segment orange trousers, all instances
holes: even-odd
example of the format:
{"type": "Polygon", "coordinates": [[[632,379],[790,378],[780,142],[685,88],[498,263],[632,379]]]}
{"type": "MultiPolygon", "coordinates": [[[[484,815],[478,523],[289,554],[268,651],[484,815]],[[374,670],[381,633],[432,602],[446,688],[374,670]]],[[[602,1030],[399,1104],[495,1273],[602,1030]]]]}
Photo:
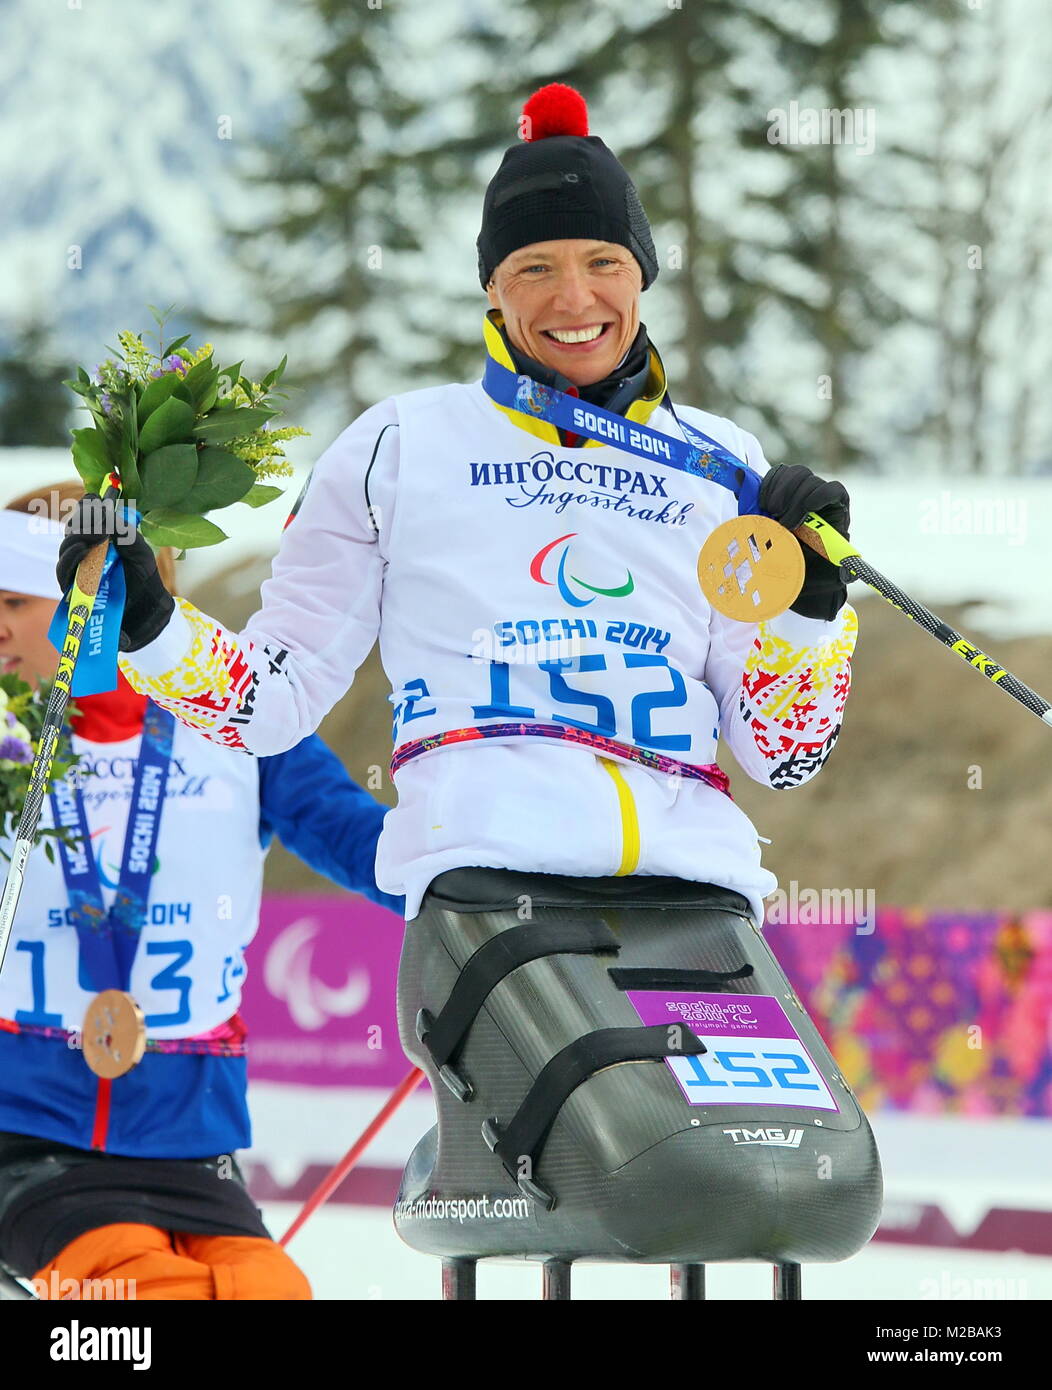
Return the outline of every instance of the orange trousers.
{"type": "Polygon", "coordinates": [[[76,1238],[34,1276],[33,1285],[41,1298],[126,1298],[140,1300],[244,1300],[305,1301],[313,1296],[306,1276],[276,1242],[260,1237],[203,1235],[169,1232],[146,1224],[122,1223],[99,1227],[76,1238]]]}

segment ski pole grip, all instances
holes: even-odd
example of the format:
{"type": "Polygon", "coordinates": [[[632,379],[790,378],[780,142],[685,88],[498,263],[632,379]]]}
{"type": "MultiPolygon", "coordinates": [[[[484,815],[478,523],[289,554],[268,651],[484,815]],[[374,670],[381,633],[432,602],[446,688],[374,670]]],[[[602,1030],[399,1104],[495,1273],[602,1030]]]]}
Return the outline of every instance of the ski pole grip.
{"type": "MultiPolygon", "coordinates": [[[[105,540],[93,547],[79,564],[75,578],[75,585],[83,595],[92,597],[97,596],[110,540],[105,540]]],[[[116,499],[121,494],[115,476],[111,474],[108,480],[108,485],[102,496],[102,500],[116,499]]]]}
{"type": "Polygon", "coordinates": [[[802,522],[793,529],[793,534],[804,544],[835,565],[840,566],[850,556],[859,556],[860,552],[844,537],[818,514],[812,512],[807,514],[802,522]]]}

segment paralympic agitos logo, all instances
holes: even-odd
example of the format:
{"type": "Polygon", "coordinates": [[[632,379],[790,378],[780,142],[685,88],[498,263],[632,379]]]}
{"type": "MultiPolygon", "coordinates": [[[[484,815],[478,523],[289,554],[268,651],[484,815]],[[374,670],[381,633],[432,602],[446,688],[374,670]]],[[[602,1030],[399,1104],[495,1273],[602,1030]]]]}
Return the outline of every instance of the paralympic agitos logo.
{"type": "Polygon", "coordinates": [[[561,597],[571,606],[584,607],[594,602],[597,596],[614,597],[623,597],[633,593],[634,581],[630,571],[626,571],[627,579],[623,584],[610,588],[596,586],[567,571],[570,549],[569,543],[578,533],[568,533],[541,548],[533,558],[530,565],[530,575],[536,582],[548,586],[557,585],[561,597]],[[556,568],[554,581],[544,577],[544,567],[548,558],[559,545],[563,547],[556,568]],[[570,588],[571,583],[589,592],[592,597],[581,597],[570,588]]]}

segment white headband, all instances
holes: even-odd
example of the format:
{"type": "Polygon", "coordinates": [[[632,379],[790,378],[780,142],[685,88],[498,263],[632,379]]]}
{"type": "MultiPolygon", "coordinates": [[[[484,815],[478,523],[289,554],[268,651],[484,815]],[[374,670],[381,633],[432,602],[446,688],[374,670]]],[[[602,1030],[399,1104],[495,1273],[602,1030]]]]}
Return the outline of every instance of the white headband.
{"type": "Polygon", "coordinates": [[[55,572],[59,548],[64,535],[64,527],[48,517],[0,508],[0,590],[58,600],[62,595],[55,572]]]}

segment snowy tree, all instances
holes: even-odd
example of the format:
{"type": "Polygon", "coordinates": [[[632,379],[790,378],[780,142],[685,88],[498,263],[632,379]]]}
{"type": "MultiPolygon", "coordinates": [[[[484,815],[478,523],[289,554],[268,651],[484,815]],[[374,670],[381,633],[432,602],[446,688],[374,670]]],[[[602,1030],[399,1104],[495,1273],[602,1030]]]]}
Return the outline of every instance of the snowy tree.
{"type": "Polygon", "coordinates": [[[68,426],[74,399],[62,383],[72,369],[59,362],[45,326],[38,322],[26,322],[18,329],[8,349],[0,355],[0,446],[67,446],[69,442],[68,426]]]}
{"type": "Polygon", "coordinates": [[[240,153],[283,122],[286,100],[283,79],[296,21],[277,0],[254,0],[249,23],[240,6],[185,0],[177,9],[143,6],[134,0],[87,0],[81,5],[41,5],[35,0],[4,0],[0,70],[10,137],[0,145],[0,169],[5,201],[0,237],[0,313],[11,319],[34,317],[54,322],[62,356],[90,365],[99,360],[118,328],[149,329],[148,303],[177,305],[181,314],[172,323],[188,329],[187,313],[195,307],[252,325],[258,312],[245,279],[237,276],[223,245],[223,220],[233,201],[246,197],[237,175],[240,153]]]}

